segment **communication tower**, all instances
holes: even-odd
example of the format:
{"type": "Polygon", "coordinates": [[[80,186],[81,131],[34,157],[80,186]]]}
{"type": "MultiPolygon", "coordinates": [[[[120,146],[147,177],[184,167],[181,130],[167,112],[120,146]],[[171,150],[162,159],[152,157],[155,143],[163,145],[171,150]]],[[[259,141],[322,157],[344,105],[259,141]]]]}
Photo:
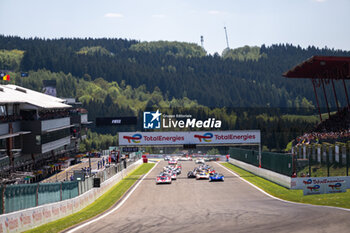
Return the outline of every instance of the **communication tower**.
{"type": "Polygon", "coordinates": [[[224,27],[226,38],[227,48],[229,48],[229,45],[227,31],[226,26],[224,27]]]}

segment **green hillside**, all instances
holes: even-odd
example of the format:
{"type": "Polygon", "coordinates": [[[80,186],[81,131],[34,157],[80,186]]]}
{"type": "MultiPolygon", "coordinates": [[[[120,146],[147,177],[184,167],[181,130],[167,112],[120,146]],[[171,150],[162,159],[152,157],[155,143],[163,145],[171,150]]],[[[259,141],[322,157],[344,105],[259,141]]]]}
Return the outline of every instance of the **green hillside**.
{"type": "MultiPolygon", "coordinates": [[[[222,129],[261,129],[263,134],[263,144],[270,149],[283,150],[290,140],[314,127],[318,121],[312,86],[309,80],[291,80],[282,77],[282,73],[304,60],[313,55],[336,55],[349,56],[350,52],[310,47],[304,49],[300,47],[286,44],[256,47],[245,47],[228,50],[221,57],[217,54],[209,55],[198,45],[189,43],[160,41],[154,42],[140,42],[132,40],[112,39],[61,39],[47,40],[36,38],[24,39],[17,37],[0,36],[0,67],[11,75],[11,82],[40,91],[42,90],[42,80],[53,79],[57,80],[57,92],[60,97],[76,97],[89,112],[90,120],[103,116],[141,116],[144,109],[161,109],[170,113],[174,111],[186,113],[204,119],[211,117],[222,120],[222,129]],[[20,78],[20,71],[29,72],[29,77],[20,78]]],[[[97,128],[93,126],[91,131],[114,134],[121,128],[115,129],[97,128]]],[[[338,97],[341,104],[345,104],[345,97],[340,93],[338,97]]],[[[142,123],[130,130],[142,130],[142,123]]],[[[330,104],[334,107],[335,103],[330,99],[330,104]]],[[[336,82],[337,89],[341,83],[336,82]]]]}

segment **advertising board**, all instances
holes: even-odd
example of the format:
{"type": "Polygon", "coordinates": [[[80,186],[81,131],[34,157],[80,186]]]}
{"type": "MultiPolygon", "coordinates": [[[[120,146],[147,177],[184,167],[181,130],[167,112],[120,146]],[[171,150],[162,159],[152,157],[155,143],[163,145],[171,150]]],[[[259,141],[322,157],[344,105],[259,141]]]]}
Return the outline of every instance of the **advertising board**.
{"type": "Polygon", "coordinates": [[[302,184],[303,182],[303,191],[304,195],[321,194],[333,193],[337,193],[346,192],[346,181],[340,177],[314,177],[312,178],[307,178],[303,179],[302,184]]]}
{"type": "Polygon", "coordinates": [[[200,131],[178,132],[123,132],[119,133],[119,146],[130,146],[153,145],[173,145],[194,144],[198,144],[202,145],[209,144],[260,144],[260,130],[247,130],[245,131],[200,131]]]}

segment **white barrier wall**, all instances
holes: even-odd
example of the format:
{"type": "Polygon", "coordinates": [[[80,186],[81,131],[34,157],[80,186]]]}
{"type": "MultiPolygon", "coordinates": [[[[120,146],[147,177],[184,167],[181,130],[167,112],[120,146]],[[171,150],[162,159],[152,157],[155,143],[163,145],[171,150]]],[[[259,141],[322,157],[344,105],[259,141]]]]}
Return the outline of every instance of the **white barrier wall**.
{"type": "Polygon", "coordinates": [[[320,180],[325,179],[339,179],[344,180],[346,185],[346,189],[350,189],[350,176],[325,177],[302,177],[292,178],[263,168],[259,168],[255,166],[245,163],[241,161],[230,158],[229,162],[252,173],[256,175],[264,178],[285,187],[291,189],[303,189],[304,185],[303,184],[304,181],[311,179],[316,179],[320,180]]]}
{"type": "Polygon", "coordinates": [[[229,161],[231,163],[258,176],[262,177],[271,181],[287,188],[291,188],[291,178],[289,177],[263,168],[259,168],[255,166],[251,165],[235,159],[230,158],[229,161]]]}
{"type": "Polygon", "coordinates": [[[139,160],[128,167],[124,170],[118,173],[114,176],[102,183],[100,188],[94,188],[77,197],[67,200],[55,203],[48,204],[3,215],[0,216],[0,233],[7,232],[22,232],[39,226],[64,217],[77,212],[84,208],[93,202],[107,191],[118,182],[139,166],[142,162],[142,160],[139,160]]]}

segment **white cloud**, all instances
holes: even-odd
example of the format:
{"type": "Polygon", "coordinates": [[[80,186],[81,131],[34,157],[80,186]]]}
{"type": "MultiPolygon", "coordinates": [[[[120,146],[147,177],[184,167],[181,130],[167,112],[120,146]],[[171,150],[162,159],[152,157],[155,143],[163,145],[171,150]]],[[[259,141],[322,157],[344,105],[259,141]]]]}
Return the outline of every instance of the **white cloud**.
{"type": "Polygon", "coordinates": [[[109,18],[120,18],[124,17],[123,14],[117,13],[106,13],[104,16],[104,17],[109,18]]]}
{"type": "Polygon", "coordinates": [[[152,18],[165,18],[165,15],[163,14],[156,14],[152,15],[152,18]]]}

